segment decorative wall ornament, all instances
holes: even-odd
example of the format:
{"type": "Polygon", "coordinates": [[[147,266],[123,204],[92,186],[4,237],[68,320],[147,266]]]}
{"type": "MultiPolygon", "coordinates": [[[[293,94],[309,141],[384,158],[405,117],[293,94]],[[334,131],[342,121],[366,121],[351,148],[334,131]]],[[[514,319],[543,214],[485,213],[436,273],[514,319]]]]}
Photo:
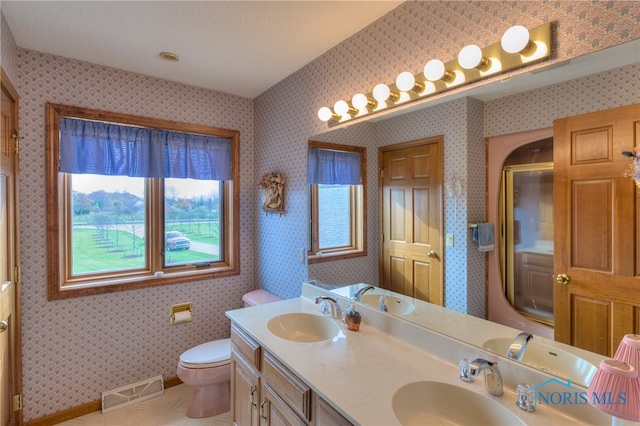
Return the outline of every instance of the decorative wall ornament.
{"type": "Polygon", "coordinates": [[[446,197],[452,199],[454,204],[455,214],[456,218],[458,215],[458,199],[463,195],[464,185],[463,181],[458,178],[454,174],[451,179],[447,180],[445,183],[445,187],[446,197]]]}
{"type": "Polygon", "coordinates": [[[628,157],[633,158],[633,163],[629,166],[629,170],[624,175],[634,179],[636,186],[640,187],[640,145],[633,150],[636,152],[624,151],[623,150],[622,155],[628,157]]]}
{"type": "Polygon", "coordinates": [[[279,173],[273,172],[264,174],[257,185],[261,192],[263,200],[262,209],[266,212],[278,212],[281,216],[284,212],[284,185],[286,181],[285,177],[279,173]]]}

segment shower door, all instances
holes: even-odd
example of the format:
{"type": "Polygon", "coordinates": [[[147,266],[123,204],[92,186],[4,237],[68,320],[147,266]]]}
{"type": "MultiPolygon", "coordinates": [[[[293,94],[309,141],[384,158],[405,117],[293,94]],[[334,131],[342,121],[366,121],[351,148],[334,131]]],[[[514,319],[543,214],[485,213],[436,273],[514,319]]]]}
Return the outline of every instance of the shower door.
{"type": "Polygon", "coordinates": [[[553,325],[553,175],[553,163],[548,163],[505,166],[503,170],[503,193],[502,202],[503,206],[505,262],[503,266],[504,288],[510,304],[524,316],[549,325],[553,325]]]}

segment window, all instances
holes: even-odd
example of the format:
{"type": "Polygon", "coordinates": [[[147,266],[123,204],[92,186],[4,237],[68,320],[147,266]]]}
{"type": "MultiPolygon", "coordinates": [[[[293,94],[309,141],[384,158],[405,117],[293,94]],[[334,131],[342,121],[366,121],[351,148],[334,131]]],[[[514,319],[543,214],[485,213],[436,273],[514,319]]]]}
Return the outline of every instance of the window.
{"type": "Polygon", "coordinates": [[[320,142],[309,141],[308,168],[308,178],[310,194],[310,219],[309,264],[366,255],[366,236],[365,232],[366,208],[366,148],[320,142]]]}
{"type": "Polygon", "coordinates": [[[47,104],[47,171],[49,300],[239,274],[238,190],[239,132],[235,131],[53,104],[47,104]]]}

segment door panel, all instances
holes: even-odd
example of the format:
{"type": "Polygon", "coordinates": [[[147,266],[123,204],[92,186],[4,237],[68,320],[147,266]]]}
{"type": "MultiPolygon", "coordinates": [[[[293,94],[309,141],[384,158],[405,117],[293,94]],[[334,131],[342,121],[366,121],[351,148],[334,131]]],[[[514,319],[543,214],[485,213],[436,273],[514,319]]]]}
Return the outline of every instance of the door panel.
{"type": "Polygon", "coordinates": [[[443,305],[442,260],[439,255],[442,247],[442,137],[428,139],[379,149],[379,164],[381,164],[381,235],[380,286],[402,294],[443,305]]]}
{"type": "Polygon", "coordinates": [[[570,278],[567,284],[556,283],[554,290],[555,322],[555,336],[556,340],[611,357],[624,335],[640,332],[638,316],[640,305],[640,282],[638,254],[640,250],[640,225],[639,190],[628,175],[631,160],[619,154],[623,151],[633,151],[640,143],[640,104],[557,120],[554,124],[554,166],[555,170],[554,193],[555,238],[554,274],[567,274],[570,278]]]}
{"type": "Polygon", "coordinates": [[[607,351],[611,337],[609,331],[611,327],[611,304],[608,300],[595,299],[574,294],[572,304],[572,315],[575,319],[572,325],[575,345],[582,348],[590,347],[593,352],[602,353],[607,351]]]}
{"type": "Polygon", "coordinates": [[[572,265],[576,267],[598,270],[611,273],[612,267],[611,235],[610,231],[612,222],[612,207],[611,203],[613,190],[612,180],[603,180],[574,182],[573,188],[574,200],[574,211],[575,215],[572,219],[575,231],[573,235],[573,254],[572,265]]]}

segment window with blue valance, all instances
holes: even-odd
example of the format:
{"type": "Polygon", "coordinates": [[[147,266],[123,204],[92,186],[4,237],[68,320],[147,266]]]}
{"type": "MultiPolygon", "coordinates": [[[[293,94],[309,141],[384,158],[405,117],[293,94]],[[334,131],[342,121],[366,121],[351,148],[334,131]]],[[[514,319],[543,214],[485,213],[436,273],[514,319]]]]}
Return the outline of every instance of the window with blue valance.
{"type": "Polygon", "coordinates": [[[60,117],[60,171],[65,173],[111,175],[152,178],[175,178],[225,181],[232,179],[231,160],[231,140],[226,138],[155,129],[73,118],[60,117]]]}
{"type": "Polygon", "coordinates": [[[337,184],[358,185],[362,183],[360,155],[355,152],[339,151],[316,148],[308,148],[308,184],[337,184]]]}

